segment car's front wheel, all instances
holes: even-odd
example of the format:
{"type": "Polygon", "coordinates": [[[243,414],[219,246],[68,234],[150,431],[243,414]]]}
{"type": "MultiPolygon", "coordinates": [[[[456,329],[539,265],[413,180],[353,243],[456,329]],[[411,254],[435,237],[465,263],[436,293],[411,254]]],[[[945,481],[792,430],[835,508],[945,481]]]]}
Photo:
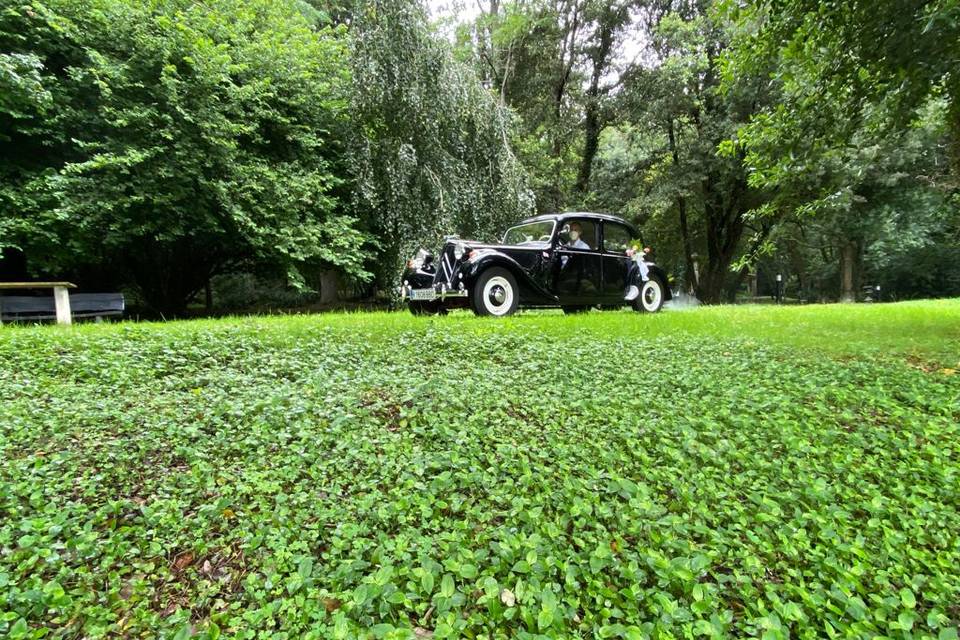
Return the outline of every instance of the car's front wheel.
{"type": "Polygon", "coordinates": [[[443,315],[447,315],[447,310],[440,302],[436,301],[422,302],[424,301],[411,301],[407,304],[409,309],[412,314],[417,316],[438,314],[443,315]]]}
{"type": "Polygon", "coordinates": [[[662,283],[654,277],[642,283],[640,293],[633,302],[633,308],[637,311],[650,313],[654,313],[658,311],[662,308],[664,300],[664,289],[662,283]]]}
{"type": "Polygon", "coordinates": [[[500,267],[491,267],[483,272],[476,281],[471,292],[471,304],[475,314],[501,317],[509,315],[515,312],[519,303],[519,293],[515,277],[507,270],[500,267]]]}

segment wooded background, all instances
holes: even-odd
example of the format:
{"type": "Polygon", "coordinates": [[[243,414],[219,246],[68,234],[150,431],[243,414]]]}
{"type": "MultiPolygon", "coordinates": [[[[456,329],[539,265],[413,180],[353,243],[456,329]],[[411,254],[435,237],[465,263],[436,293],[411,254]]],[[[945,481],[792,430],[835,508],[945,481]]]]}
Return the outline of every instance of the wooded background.
{"type": "Polygon", "coordinates": [[[960,295],[960,4],[955,0],[798,0],[718,1],[482,0],[467,12],[432,21],[424,5],[406,0],[324,2],[320,0],[0,0],[0,279],[39,277],[75,280],[84,290],[126,290],[144,311],[175,316],[205,302],[208,309],[331,300],[336,294],[370,299],[387,296],[408,253],[449,233],[490,240],[512,221],[540,211],[587,210],[616,213],[637,223],[676,284],[712,304],[771,290],[775,274],[784,274],[788,296],[806,301],[856,299],[863,285],[880,286],[884,299],[960,295]]]}

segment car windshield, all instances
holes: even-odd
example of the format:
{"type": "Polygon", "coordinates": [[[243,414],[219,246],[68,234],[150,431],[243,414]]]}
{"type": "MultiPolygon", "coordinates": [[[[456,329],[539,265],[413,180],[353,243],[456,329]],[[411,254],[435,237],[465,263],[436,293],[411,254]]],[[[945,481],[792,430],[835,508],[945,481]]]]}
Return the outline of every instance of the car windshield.
{"type": "Polygon", "coordinates": [[[552,237],[555,224],[555,220],[543,220],[519,225],[508,229],[504,235],[503,244],[508,245],[519,245],[538,242],[548,242],[552,237]]]}

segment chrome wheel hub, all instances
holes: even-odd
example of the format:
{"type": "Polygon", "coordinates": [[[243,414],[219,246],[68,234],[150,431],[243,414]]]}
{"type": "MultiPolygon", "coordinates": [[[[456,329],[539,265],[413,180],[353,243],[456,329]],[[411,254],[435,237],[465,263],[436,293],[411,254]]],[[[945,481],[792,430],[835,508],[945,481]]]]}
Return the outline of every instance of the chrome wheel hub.
{"type": "Polygon", "coordinates": [[[484,287],[482,299],[487,310],[492,315],[503,315],[509,312],[513,304],[515,295],[512,285],[506,278],[499,276],[491,277],[486,283],[484,287]]]}

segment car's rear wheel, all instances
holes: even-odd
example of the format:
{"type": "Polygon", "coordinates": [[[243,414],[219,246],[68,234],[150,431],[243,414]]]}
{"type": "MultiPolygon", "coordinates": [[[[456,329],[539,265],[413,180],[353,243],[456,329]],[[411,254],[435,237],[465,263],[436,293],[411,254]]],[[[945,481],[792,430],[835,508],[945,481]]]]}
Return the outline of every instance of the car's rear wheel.
{"type": "Polygon", "coordinates": [[[476,281],[471,292],[471,305],[476,315],[495,316],[500,317],[513,314],[517,309],[519,302],[519,293],[515,277],[507,270],[500,267],[491,267],[483,272],[476,281]]]}
{"type": "Polygon", "coordinates": [[[580,314],[588,312],[590,310],[590,306],[584,305],[566,305],[561,307],[564,314],[570,315],[573,314],[580,314]]]}
{"type": "Polygon", "coordinates": [[[649,313],[654,313],[659,311],[662,307],[664,300],[664,288],[661,282],[657,279],[652,277],[651,279],[644,282],[640,289],[640,293],[633,302],[633,308],[637,311],[649,313]]]}

